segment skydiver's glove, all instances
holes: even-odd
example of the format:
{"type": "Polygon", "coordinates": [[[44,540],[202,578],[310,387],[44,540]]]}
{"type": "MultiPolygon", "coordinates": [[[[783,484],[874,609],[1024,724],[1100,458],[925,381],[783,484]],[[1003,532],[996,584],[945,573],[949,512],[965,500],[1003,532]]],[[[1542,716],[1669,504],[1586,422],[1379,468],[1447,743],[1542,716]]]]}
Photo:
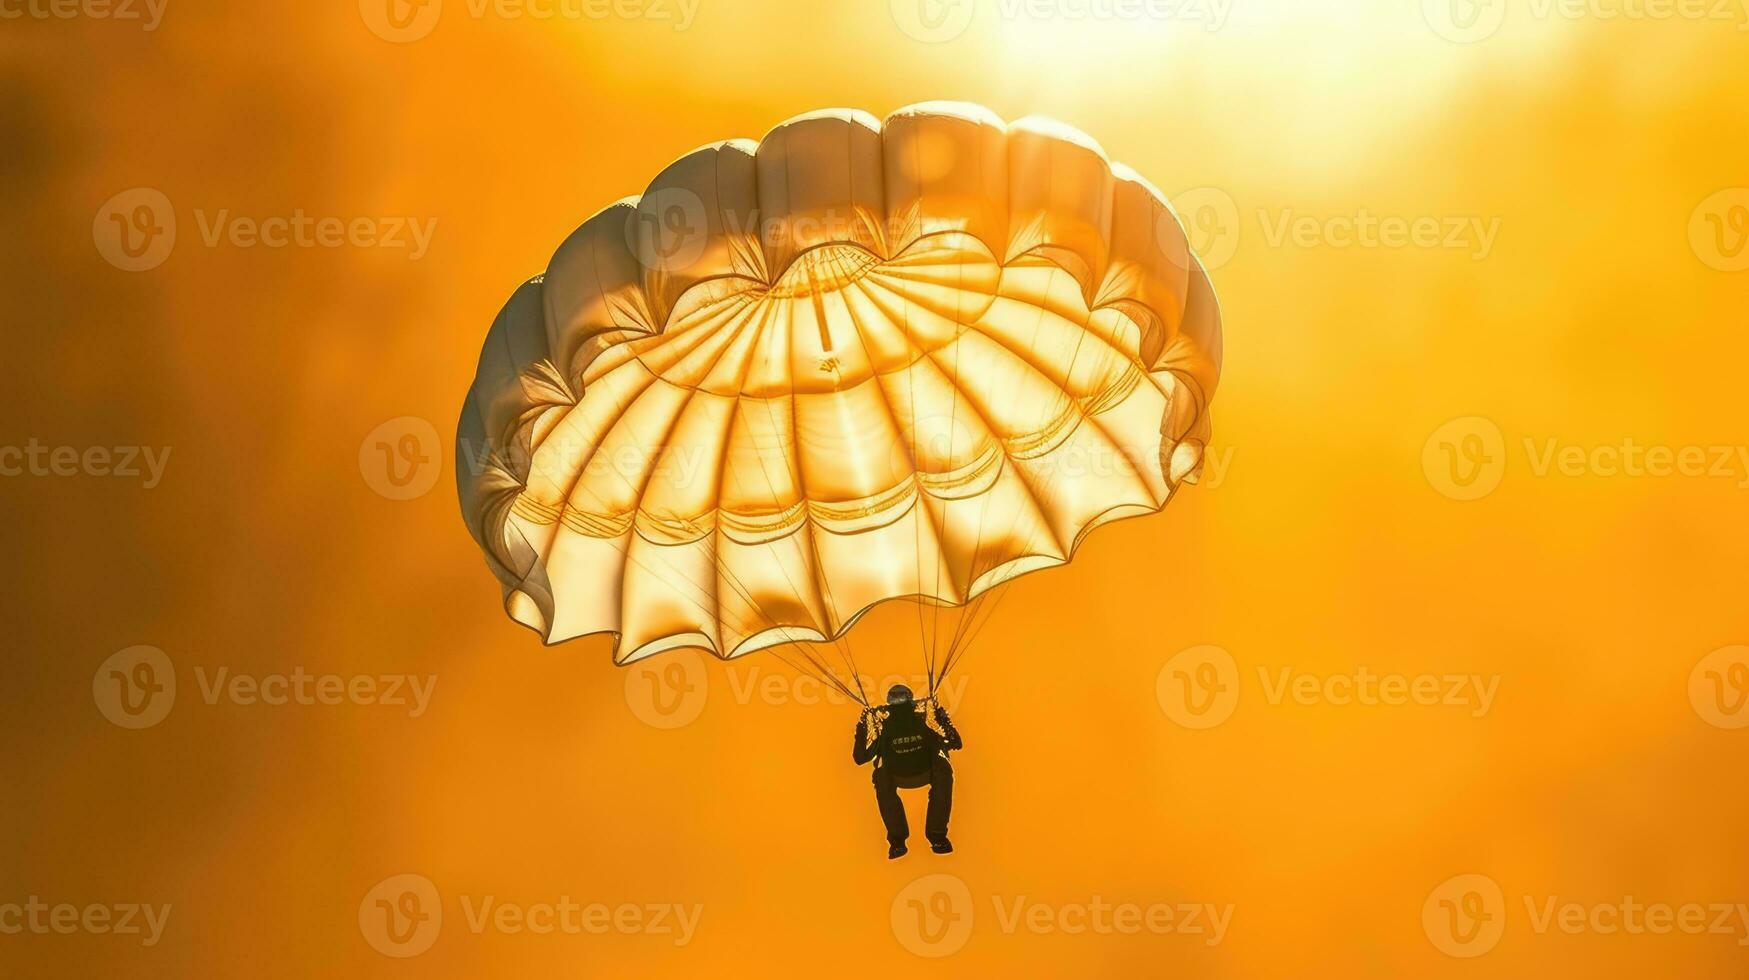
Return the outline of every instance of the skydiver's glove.
{"type": "Polygon", "coordinates": [[[857,724],[857,736],[859,745],[867,745],[873,739],[879,737],[886,715],[881,709],[871,707],[864,710],[857,724]]]}

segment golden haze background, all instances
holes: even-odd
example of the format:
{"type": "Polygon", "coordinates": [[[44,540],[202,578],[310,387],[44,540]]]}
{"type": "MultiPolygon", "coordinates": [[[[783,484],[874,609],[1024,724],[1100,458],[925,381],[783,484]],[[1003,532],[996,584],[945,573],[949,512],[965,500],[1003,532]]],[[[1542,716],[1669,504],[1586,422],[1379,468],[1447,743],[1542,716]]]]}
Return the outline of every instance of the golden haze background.
{"type": "MultiPolygon", "coordinates": [[[[1749,733],[1690,699],[1690,674],[1710,651],[1747,642],[1745,478],[1537,474],[1532,446],[1737,446],[1749,441],[1743,382],[1749,276],[1688,232],[1703,200],[1749,182],[1749,37],[1728,21],[1549,16],[1516,2],[1490,37],[1454,43],[1416,3],[1240,2],[1224,19],[1103,20],[981,2],[963,31],[931,44],[908,5],[701,0],[692,16],[506,17],[450,0],[428,37],[393,44],[372,31],[370,4],[170,3],[157,30],[93,16],[0,23],[6,333],[0,380],[5,445],[171,446],[163,481],[18,476],[0,480],[8,544],[0,902],[171,903],[159,944],[113,935],[0,935],[0,973],[23,976],[782,976],[909,970],[917,975],[1452,976],[1741,976],[1746,936],[1537,931],[1526,905],[1749,902],[1749,733]],[[1019,581],[964,666],[955,856],[886,862],[866,772],[847,765],[852,709],[745,692],[784,669],[769,657],[703,668],[707,694],[691,724],[655,728],[600,637],[546,649],[499,611],[497,589],[457,516],[447,444],[436,489],[410,502],[385,499],[361,473],[359,446],[386,419],[430,419],[447,442],[490,317],[578,223],[689,149],[829,105],[888,111],[937,97],[1056,117],[1083,129],[1186,206],[1197,244],[1232,249],[1212,273],[1226,319],[1226,371],[1214,408],[1219,478],[1183,492],[1163,514],[1099,532],[1072,566],[1019,581]],[[695,936],[473,933],[461,901],[698,904],[695,936]],[[430,707],[206,704],[195,671],[267,674],[435,675],[430,707]],[[429,250],[206,245],[197,216],[289,216],[435,220],[429,250]],[[1226,936],[1005,931],[999,911],[1021,897],[1056,910],[1090,902],[1231,904],[1226,936]],[[1498,682],[1492,706],[1303,703],[1269,696],[1280,671],[1335,677],[1472,673],[1498,682]],[[93,674],[109,655],[140,643],[165,650],[180,685],[172,712],[143,731],[117,728],[94,705],[93,674]],[[402,961],[372,949],[357,912],[373,885],[402,872],[426,876],[444,896],[442,933],[429,951],[402,961]],[[174,252],[152,271],[118,270],[94,246],[94,217],[114,194],[141,186],[164,193],[180,222],[174,252]],[[1422,454],[1436,428],[1478,415],[1503,433],[1504,479],[1481,500],[1454,501],[1422,454]],[[1480,873],[1501,886],[1499,944],[1468,960],[1442,952],[1422,910],[1444,880],[1480,873]],[[970,892],[971,937],[938,960],[913,955],[900,890],[927,872],[952,873],[970,892]],[[1281,221],[1366,214],[1479,222],[1457,248],[1341,246],[1327,230],[1281,239],[1281,221]],[[1231,653],[1237,707],[1206,731],[1180,725],[1167,660],[1204,643],[1231,653]]],[[[915,669],[913,613],[886,608],[852,634],[867,660],[915,669]]]]}

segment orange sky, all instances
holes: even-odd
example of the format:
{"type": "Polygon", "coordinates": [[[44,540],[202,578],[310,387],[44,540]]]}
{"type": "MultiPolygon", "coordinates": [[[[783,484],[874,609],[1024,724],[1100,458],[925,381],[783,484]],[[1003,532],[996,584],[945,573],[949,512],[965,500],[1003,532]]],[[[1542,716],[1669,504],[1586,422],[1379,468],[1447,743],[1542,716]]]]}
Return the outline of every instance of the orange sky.
{"type": "MultiPolygon", "coordinates": [[[[0,26],[0,155],[10,356],[0,359],[0,489],[15,566],[5,602],[7,764],[0,769],[0,973],[24,976],[801,976],[906,969],[923,976],[1735,976],[1749,957],[1748,697],[1749,422],[1740,375],[1749,354],[1749,115],[1743,17],[1602,16],[1641,4],[1243,3],[800,2],[448,3],[276,7],[218,1],[55,18],[40,3],[0,26]],[[1156,515],[1098,532],[1071,566],[1020,580],[959,671],[956,854],[886,861],[867,777],[846,758],[854,715],[760,654],[727,668],[687,652],[633,672],[612,667],[604,637],[548,648],[510,620],[457,511],[447,442],[490,317],[571,228],[690,149],[830,105],[886,112],[935,97],[981,102],[1006,118],[1046,113],[1083,129],[1178,201],[1224,304],[1226,353],[1209,478],[1156,515]],[[436,436],[411,496],[370,459],[380,425],[436,436]],[[110,671],[177,685],[156,718],[127,712],[110,671]],[[377,899],[442,918],[397,940],[377,927],[377,899]],[[134,903],[165,911],[155,936],[113,928],[134,903]],[[303,217],[312,237],[273,248],[258,233],[303,217]]],[[[887,606],[851,634],[858,656],[881,672],[917,672],[915,610],[887,606]]]]}

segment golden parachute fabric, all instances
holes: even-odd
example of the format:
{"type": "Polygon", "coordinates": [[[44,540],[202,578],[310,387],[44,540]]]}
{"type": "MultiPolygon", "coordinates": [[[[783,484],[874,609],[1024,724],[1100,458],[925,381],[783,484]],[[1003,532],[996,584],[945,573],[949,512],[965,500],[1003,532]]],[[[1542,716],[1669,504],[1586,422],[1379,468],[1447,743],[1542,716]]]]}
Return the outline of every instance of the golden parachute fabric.
{"type": "Polygon", "coordinates": [[[1007,122],[972,104],[930,103],[899,110],[883,122],[861,111],[827,110],[788,120],[757,143],[738,139],[704,147],[669,165],[644,192],[593,215],[558,248],[545,273],[517,289],[489,331],[459,425],[457,465],[463,515],[504,588],[507,612],[551,642],[611,631],[620,664],[679,647],[702,647],[728,658],[785,642],[834,639],[876,602],[906,596],[958,606],[1008,578],[1067,561],[1094,526],[1157,510],[1200,468],[1221,354],[1220,318],[1209,281],[1163,196],[1083,134],[1046,119],[1007,122]]]}

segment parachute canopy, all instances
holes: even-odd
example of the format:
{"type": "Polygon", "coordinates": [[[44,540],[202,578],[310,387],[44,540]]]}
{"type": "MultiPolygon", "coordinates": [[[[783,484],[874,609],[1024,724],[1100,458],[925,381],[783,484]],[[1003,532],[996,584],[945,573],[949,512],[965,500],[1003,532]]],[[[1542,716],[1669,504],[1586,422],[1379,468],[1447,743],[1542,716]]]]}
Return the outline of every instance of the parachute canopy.
{"type": "Polygon", "coordinates": [[[835,639],[875,603],[899,597],[960,606],[1012,577],[1067,561],[1094,526],[1157,510],[1200,468],[1220,359],[1219,315],[1209,282],[1163,196],[1083,134],[1046,119],[1005,122],[976,105],[929,102],[878,119],[860,111],[824,110],[783,122],[761,141],[733,140],[695,150],[663,170],[643,193],[597,212],[558,248],[545,273],[519,287],[491,327],[459,422],[458,478],[464,518],[503,586],[508,614],[552,642],[611,631],[619,664],[678,647],[703,647],[725,658],[784,643],[835,639]]]}

